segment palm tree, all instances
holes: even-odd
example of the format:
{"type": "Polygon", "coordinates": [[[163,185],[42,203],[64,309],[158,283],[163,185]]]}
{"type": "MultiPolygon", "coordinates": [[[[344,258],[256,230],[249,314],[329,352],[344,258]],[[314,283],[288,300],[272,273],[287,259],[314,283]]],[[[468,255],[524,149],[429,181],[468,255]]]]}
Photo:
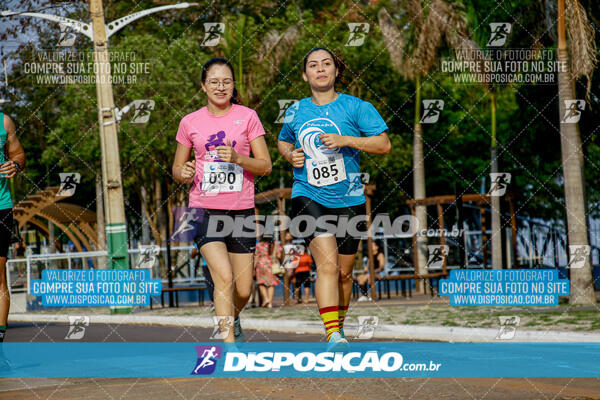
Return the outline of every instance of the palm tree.
{"type": "MultiPolygon", "coordinates": [[[[565,115],[566,109],[565,100],[575,99],[574,81],[579,77],[586,76],[588,84],[588,95],[590,86],[590,78],[596,62],[595,54],[594,29],[589,23],[585,11],[577,0],[567,0],[565,9],[565,0],[558,0],[558,60],[566,67],[558,71],[559,118],[561,122],[565,115]],[[566,35],[568,34],[572,56],[569,64],[566,35]]],[[[562,164],[563,168],[568,237],[569,246],[589,246],[587,231],[583,167],[583,155],[582,146],[578,124],[574,123],[560,123],[562,164]]],[[[591,267],[589,256],[586,256],[584,267],[570,270],[570,280],[571,290],[569,300],[571,304],[595,304],[595,300],[591,267]]]]}
{"type": "MultiPolygon", "coordinates": [[[[444,39],[453,49],[477,49],[478,45],[469,38],[465,14],[459,4],[449,4],[442,0],[433,0],[429,5],[427,14],[423,8],[421,0],[403,0],[403,5],[409,17],[408,28],[408,35],[400,32],[387,10],[383,7],[378,14],[379,25],[394,68],[399,73],[406,79],[414,81],[415,85],[415,106],[413,136],[413,193],[415,200],[426,198],[424,161],[421,118],[421,89],[422,79],[428,75],[437,63],[439,52],[444,39]]],[[[426,274],[427,252],[427,236],[417,236],[417,273],[426,274]]],[[[415,210],[420,229],[427,229],[427,215],[426,206],[416,206],[415,210]]],[[[418,289],[422,291],[425,286],[421,280],[418,289]]]]}
{"type": "Polygon", "coordinates": [[[263,103],[259,93],[272,83],[278,75],[280,63],[287,58],[300,38],[302,21],[290,26],[281,32],[274,29],[264,32],[249,18],[243,14],[227,20],[227,25],[232,28],[226,30],[224,35],[223,52],[234,64],[236,68],[236,87],[244,104],[258,110],[263,103]]]}

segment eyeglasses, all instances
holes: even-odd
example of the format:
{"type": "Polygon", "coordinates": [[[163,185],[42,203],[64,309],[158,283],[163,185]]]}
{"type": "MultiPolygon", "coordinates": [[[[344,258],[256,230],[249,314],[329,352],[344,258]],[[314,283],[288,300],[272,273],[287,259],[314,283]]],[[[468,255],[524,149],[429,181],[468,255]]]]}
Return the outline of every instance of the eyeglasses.
{"type": "Polygon", "coordinates": [[[225,88],[230,88],[234,85],[234,81],[230,79],[223,80],[225,81],[220,81],[216,79],[212,79],[207,81],[207,83],[211,88],[215,88],[215,89],[222,85],[225,88]]]}

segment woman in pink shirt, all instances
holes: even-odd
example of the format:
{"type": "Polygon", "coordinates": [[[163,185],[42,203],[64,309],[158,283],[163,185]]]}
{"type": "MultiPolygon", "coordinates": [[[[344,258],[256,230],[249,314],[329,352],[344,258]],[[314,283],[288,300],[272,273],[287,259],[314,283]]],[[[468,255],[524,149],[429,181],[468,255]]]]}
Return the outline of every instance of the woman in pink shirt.
{"type": "Polygon", "coordinates": [[[271,160],[264,137],[265,131],[255,111],[238,104],[233,67],[225,58],[213,58],[204,65],[202,71],[202,88],[208,98],[208,105],[182,118],[176,137],[178,143],[172,170],[175,180],[182,183],[192,183],[189,199],[189,207],[200,209],[195,240],[196,245],[209,268],[214,284],[214,297],[215,311],[226,342],[243,341],[239,315],[249,299],[253,278],[253,258],[256,242],[254,202],[254,175],[267,176],[271,171],[271,160]],[[192,149],[194,153],[194,160],[190,161],[192,149]],[[227,329],[232,323],[234,329],[227,329]]]}

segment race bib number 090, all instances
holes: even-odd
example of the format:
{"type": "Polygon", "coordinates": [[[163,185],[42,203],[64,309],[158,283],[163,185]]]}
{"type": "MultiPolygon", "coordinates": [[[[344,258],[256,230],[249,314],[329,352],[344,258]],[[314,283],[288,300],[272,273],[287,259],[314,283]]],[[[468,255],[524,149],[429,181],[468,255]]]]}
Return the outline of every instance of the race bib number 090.
{"type": "Polygon", "coordinates": [[[223,162],[204,162],[203,175],[202,190],[210,192],[239,192],[242,190],[243,178],[243,168],[236,164],[223,162]]]}
{"type": "Polygon", "coordinates": [[[307,177],[309,184],[319,187],[331,185],[346,180],[346,174],[344,162],[342,154],[335,154],[326,158],[312,159],[307,159],[307,177]]]}

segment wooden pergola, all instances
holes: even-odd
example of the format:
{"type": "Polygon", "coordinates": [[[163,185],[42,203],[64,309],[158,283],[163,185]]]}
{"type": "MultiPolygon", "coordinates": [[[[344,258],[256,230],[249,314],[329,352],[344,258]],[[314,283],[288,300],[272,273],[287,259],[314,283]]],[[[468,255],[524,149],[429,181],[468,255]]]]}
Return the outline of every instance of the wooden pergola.
{"type": "Polygon", "coordinates": [[[73,243],[78,252],[85,252],[84,248],[90,251],[92,246],[98,249],[97,237],[97,233],[95,229],[96,221],[96,213],[77,205],[66,203],[58,203],[69,196],[57,196],[60,187],[48,187],[33,194],[28,195],[25,199],[15,204],[13,208],[14,217],[17,221],[21,229],[28,223],[34,226],[40,230],[45,237],[50,238],[49,230],[46,222],[40,219],[41,218],[51,222],[61,230],[73,243]]]}
{"type": "MultiPolygon", "coordinates": [[[[449,195],[435,196],[417,200],[411,199],[406,202],[409,206],[411,210],[411,214],[415,217],[415,206],[419,205],[430,206],[436,206],[437,212],[439,229],[441,233],[440,240],[440,244],[443,245],[447,242],[445,238],[443,204],[457,204],[472,203],[480,207],[482,231],[483,256],[484,268],[487,266],[487,260],[485,255],[487,251],[487,239],[485,221],[485,206],[491,207],[491,196],[488,194],[464,194],[459,196],[449,195]]],[[[512,248],[513,254],[516,254],[516,233],[517,227],[514,203],[514,195],[509,193],[501,198],[508,202],[510,214],[512,235],[512,248]]],[[[415,267],[415,271],[418,271],[418,253],[416,235],[413,235],[413,260],[415,267]]],[[[442,274],[447,275],[447,267],[446,258],[444,256],[442,274]]]]}
{"type": "MultiPolygon", "coordinates": [[[[371,228],[372,219],[371,198],[375,192],[376,186],[372,184],[364,186],[364,191],[366,199],[367,228],[368,232],[367,238],[368,246],[368,263],[370,278],[371,293],[375,293],[374,255],[372,251],[372,238],[373,234],[371,228]]],[[[292,188],[278,188],[255,194],[255,204],[259,205],[277,200],[278,216],[285,216],[284,199],[291,199],[292,188]]],[[[289,282],[287,282],[287,275],[284,275],[284,304],[287,304],[289,300],[289,282]]],[[[285,244],[285,236],[283,231],[281,237],[282,244],[285,244]]],[[[372,295],[373,302],[377,296],[372,295]]]]}

